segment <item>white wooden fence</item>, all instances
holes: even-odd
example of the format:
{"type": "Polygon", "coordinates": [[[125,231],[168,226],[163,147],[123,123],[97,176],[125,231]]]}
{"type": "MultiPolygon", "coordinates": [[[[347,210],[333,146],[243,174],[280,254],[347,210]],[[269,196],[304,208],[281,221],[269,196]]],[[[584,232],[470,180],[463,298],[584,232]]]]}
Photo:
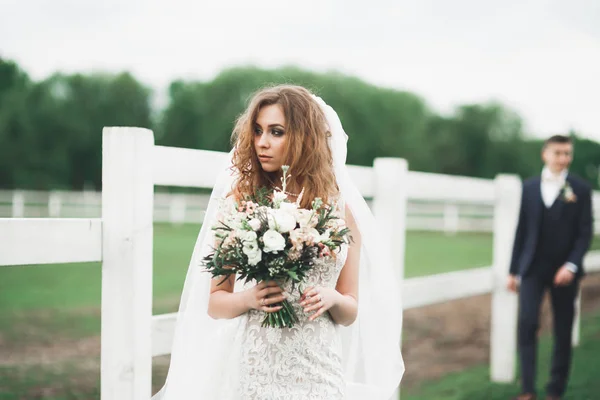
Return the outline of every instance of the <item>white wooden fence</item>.
{"type": "MultiPolygon", "coordinates": [[[[477,196],[459,201],[446,197],[453,192],[452,188],[445,194],[439,191],[435,194],[444,197],[433,198],[421,187],[417,187],[408,199],[406,207],[406,229],[410,231],[436,231],[451,235],[461,232],[473,232],[492,233],[494,229],[494,203],[488,199],[493,198],[494,182],[490,180],[429,174],[420,174],[423,181],[442,178],[441,182],[430,182],[434,185],[445,182],[455,184],[462,181],[468,192],[468,187],[488,187],[486,196],[477,196]]],[[[102,210],[102,193],[91,191],[62,191],[0,190],[0,217],[24,218],[100,218],[102,210]]],[[[198,223],[203,220],[206,207],[210,196],[206,194],[155,192],[153,216],[155,222],[176,224],[187,223],[198,223]]],[[[594,198],[595,214],[600,216],[600,193],[595,193],[594,198]]],[[[595,222],[595,233],[600,235],[600,219],[595,222]]],[[[372,207],[372,201],[367,198],[368,203],[372,207]]],[[[411,175],[419,173],[411,172],[411,175]]]]}
{"type": "MultiPolygon", "coordinates": [[[[0,218],[0,265],[16,265],[90,261],[102,261],[101,396],[103,400],[148,400],[151,394],[151,357],[170,353],[175,314],[152,315],[153,190],[155,185],[211,188],[215,180],[215,165],[224,164],[226,157],[225,153],[154,146],[153,132],[140,128],[105,128],[103,134],[103,173],[102,218],[0,218]]],[[[392,240],[387,243],[403,286],[403,306],[408,309],[486,293],[492,293],[491,379],[500,382],[512,381],[515,377],[517,303],[515,295],[506,291],[504,284],[509,267],[509,260],[520,200],[520,182],[516,177],[500,175],[493,182],[413,172],[409,172],[405,161],[398,159],[377,159],[373,168],[351,166],[350,171],[362,194],[373,199],[373,209],[383,229],[392,240]],[[493,266],[426,277],[403,280],[407,200],[411,198],[428,199],[449,199],[457,202],[477,200],[494,204],[494,231],[493,266]]],[[[600,271],[600,251],[587,255],[586,264],[589,271],[600,271]]]]}
{"type": "MultiPolygon", "coordinates": [[[[476,199],[462,202],[450,201],[443,198],[433,199],[422,199],[416,196],[408,199],[406,225],[407,230],[432,231],[441,231],[451,235],[460,232],[493,232],[493,203],[480,201],[476,199]]],[[[100,218],[102,209],[101,192],[87,191],[62,191],[0,190],[0,217],[21,218],[25,217],[42,218],[100,218]]],[[[210,196],[206,194],[154,192],[154,221],[173,224],[190,223],[198,223],[203,220],[205,210],[210,196]]],[[[478,179],[456,177],[457,180],[466,179],[470,182],[477,182],[478,179]]],[[[487,181],[489,187],[493,190],[493,182],[487,181]]],[[[373,202],[367,199],[371,206],[373,202]]]]}

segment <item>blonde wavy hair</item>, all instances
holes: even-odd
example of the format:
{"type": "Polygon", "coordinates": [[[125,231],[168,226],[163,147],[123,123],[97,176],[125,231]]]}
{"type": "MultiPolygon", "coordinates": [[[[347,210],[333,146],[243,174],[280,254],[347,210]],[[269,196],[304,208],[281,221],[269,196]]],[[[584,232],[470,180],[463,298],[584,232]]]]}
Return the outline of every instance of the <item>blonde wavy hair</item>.
{"type": "Polygon", "coordinates": [[[278,180],[280,175],[263,171],[254,146],[254,130],[259,111],[266,106],[277,104],[281,106],[285,117],[285,134],[287,138],[284,157],[285,165],[289,165],[289,172],[291,178],[288,182],[287,192],[299,193],[303,188],[304,194],[299,205],[304,208],[309,208],[314,199],[319,197],[327,204],[330,198],[338,193],[333,167],[332,155],[328,144],[329,130],[324,114],[308,90],[301,86],[280,85],[259,90],[252,98],[247,109],[237,120],[232,136],[232,143],[234,147],[233,168],[237,175],[232,194],[238,199],[253,195],[259,187],[271,187],[278,180]]]}

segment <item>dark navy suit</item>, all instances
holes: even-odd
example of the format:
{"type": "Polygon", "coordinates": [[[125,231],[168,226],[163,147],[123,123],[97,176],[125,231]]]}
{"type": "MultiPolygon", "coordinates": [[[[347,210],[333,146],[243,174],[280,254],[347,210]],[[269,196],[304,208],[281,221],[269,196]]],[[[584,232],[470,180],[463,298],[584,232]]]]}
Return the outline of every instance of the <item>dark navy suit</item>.
{"type": "Polygon", "coordinates": [[[550,381],[548,385],[548,392],[553,395],[562,396],[565,391],[571,362],[571,338],[575,310],[574,306],[580,279],[584,274],[583,258],[589,247],[592,236],[593,227],[590,186],[582,180],[570,174],[565,178],[576,197],[576,201],[568,201],[563,188],[550,208],[543,203],[541,188],[541,177],[530,178],[523,183],[522,201],[510,269],[511,274],[520,276],[519,317],[518,341],[521,364],[523,392],[535,393],[537,342],[537,336],[540,307],[544,291],[550,289],[554,323],[554,343],[550,381]],[[569,286],[555,287],[552,282],[556,273],[565,263],[573,263],[577,268],[575,279],[569,286]]]}

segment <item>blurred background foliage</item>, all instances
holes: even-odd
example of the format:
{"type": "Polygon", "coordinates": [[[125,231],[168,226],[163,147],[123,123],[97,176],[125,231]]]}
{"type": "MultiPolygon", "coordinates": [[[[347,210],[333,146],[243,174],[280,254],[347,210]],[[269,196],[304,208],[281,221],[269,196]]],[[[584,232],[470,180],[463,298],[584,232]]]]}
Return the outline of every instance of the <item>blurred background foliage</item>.
{"type": "MultiPolygon", "coordinates": [[[[58,73],[40,81],[34,81],[13,61],[0,58],[0,189],[101,189],[101,135],[103,126],[139,126],[154,130],[157,144],[171,146],[226,151],[230,149],[230,136],[234,121],[244,109],[252,93],[266,85],[285,83],[304,85],[323,98],[336,109],[349,136],[348,163],[371,166],[375,157],[402,157],[407,159],[411,170],[487,178],[492,178],[499,173],[515,173],[525,177],[539,173],[541,167],[540,152],[542,140],[526,132],[525,124],[516,111],[496,102],[460,105],[449,115],[442,115],[433,110],[424,99],[413,93],[374,86],[356,78],[334,73],[314,73],[292,67],[267,70],[250,67],[239,67],[225,70],[209,82],[175,80],[170,85],[164,106],[154,108],[153,91],[129,73],[111,74],[92,73],[67,75],[58,73]]],[[[600,143],[578,137],[577,132],[554,132],[574,137],[576,156],[571,170],[598,187],[598,169],[600,165],[600,143]]]]}

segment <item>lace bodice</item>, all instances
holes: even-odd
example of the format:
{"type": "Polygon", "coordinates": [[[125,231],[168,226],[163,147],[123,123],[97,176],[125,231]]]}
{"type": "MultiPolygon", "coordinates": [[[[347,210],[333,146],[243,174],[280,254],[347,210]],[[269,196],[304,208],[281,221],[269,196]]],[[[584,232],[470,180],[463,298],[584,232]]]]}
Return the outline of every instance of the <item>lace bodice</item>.
{"type": "MultiPolygon", "coordinates": [[[[264,328],[260,326],[265,314],[255,310],[249,312],[242,343],[240,387],[240,398],[256,400],[335,399],[342,399],[344,395],[344,381],[341,363],[341,343],[335,324],[327,312],[314,321],[308,321],[308,316],[299,304],[300,295],[297,287],[293,292],[289,283],[283,287],[291,295],[288,299],[292,304],[300,320],[293,328],[264,328]]],[[[343,244],[335,258],[319,260],[307,276],[305,288],[313,286],[335,287],[341,270],[347,257],[348,246],[343,244]]]]}

